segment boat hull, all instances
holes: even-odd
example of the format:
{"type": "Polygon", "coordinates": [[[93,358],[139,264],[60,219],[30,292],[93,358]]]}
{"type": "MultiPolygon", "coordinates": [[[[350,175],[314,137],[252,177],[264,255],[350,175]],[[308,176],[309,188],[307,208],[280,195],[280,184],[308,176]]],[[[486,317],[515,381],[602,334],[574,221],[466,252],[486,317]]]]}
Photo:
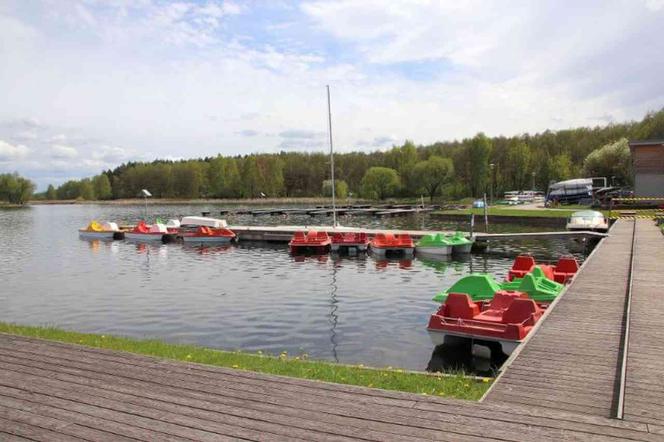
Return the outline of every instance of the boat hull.
{"type": "Polygon", "coordinates": [[[401,253],[407,256],[409,255],[413,255],[414,251],[414,247],[404,248],[389,248],[375,247],[371,246],[371,252],[379,256],[384,256],[390,253],[401,253]]]}
{"type": "Polygon", "coordinates": [[[453,246],[416,246],[416,253],[425,255],[430,256],[448,256],[452,253],[453,246]]]}
{"type": "Polygon", "coordinates": [[[184,243],[189,244],[227,244],[232,241],[232,237],[212,236],[201,237],[193,236],[183,236],[184,243]]]}
{"type": "Polygon", "coordinates": [[[145,233],[125,232],[125,239],[127,240],[141,242],[152,242],[163,241],[165,233],[145,233]]]}
{"type": "Polygon", "coordinates": [[[467,254],[471,252],[472,247],[472,243],[468,243],[470,244],[454,245],[453,248],[453,253],[456,254],[467,254]]]}
{"type": "Polygon", "coordinates": [[[450,337],[467,339],[481,344],[483,342],[491,343],[494,342],[499,344],[503,353],[509,356],[519,345],[522,341],[507,340],[485,336],[477,336],[469,334],[454,332],[429,329],[428,330],[429,335],[432,342],[435,346],[443,345],[450,337]]]}
{"type": "Polygon", "coordinates": [[[588,225],[570,224],[569,223],[565,226],[567,231],[590,231],[595,232],[604,233],[608,232],[609,227],[605,224],[588,225]]]}
{"type": "Polygon", "coordinates": [[[94,239],[109,240],[113,240],[117,232],[111,231],[105,231],[101,232],[93,231],[79,231],[79,238],[84,239],[94,239]]]}
{"type": "Polygon", "coordinates": [[[368,248],[368,244],[364,243],[355,243],[357,244],[349,243],[351,244],[348,243],[344,244],[331,244],[331,251],[336,252],[337,252],[344,249],[355,249],[359,251],[366,251],[368,248]]]}

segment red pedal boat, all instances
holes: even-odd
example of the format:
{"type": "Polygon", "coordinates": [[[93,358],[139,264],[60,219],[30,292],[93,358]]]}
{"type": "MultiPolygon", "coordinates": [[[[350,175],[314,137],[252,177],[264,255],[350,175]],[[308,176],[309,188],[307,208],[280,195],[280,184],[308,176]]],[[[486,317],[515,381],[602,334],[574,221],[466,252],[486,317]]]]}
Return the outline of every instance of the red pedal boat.
{"type": "Polygon", "coordinates": [[[541,268],[545,276],[549,279],[562,284],[569,282],[579,269],[578,261],[572,256],[568,256],[560,257],[556,265],[537,264],[534,258],[530,255],[526,254],[522,254],[517,257],[508,273],[507,280],[511,282],[515,278],[522,278],[527,274],[532,272],[536,266],[541,268]]]}
{"type": "Polygon", "coordinates": [[[472,302],[470,296],[466,294],[454,293],[449,294],[446,301],[430,319],[428,329],[432,341],[436,346],[444,344],[446,336],[453,336],[472,339],[481,342],[496,342],[500,344],[503,352],[508,355],[521,343],[545,311],[538,304],[524,293],[519,292],[497,291],[490,302],[472,302]]]}
{"type": "Polygon", "coordinates": [[[409,234],[395,234],[387,232],[389,233],[378,233],[370,243],[372,252],[379,256],[384,256],[389,252],[401,253],[405,255],[412,255],[414,251],[415,245],[409,234]]]}
{"type": "Polygon", "coordinates": [[[508,273],[507,280],[511,281],[515,278],[522,278],[528,273],[532,272],[536,264],[535,259],[531,255],[525,254],[521,254],[523,255],[518,255],[514,262],[512,267],[508,273]]]}
{"type": "Polygon", "coordinates": [[[187,244],[220,244],[229,243],[237,236],[234,232],[226,228],[212,228],[204,226],[200,226],[193,232],[185,232],[181,234],[183,241],[187,244]]]}
{"type": "Polygon", "coordinates": [[[345,249],[348,250],[366,251],[368,249],[369,241],[368,234],[361,232],[350,232],[346,233],[336,233],[332,236],[331,243],[331,251],[336,252],[341,251],[345,249]]]}
{"type": "Polygon", "coordinates": [[[312,230],[306,233],[301,231],[295,232],[289,244],[291,253],[305,252],[310,251],[319,254],[327,253],[330,250],[331,240],[329,236],[326,232],[319,232],[312,230]]]}

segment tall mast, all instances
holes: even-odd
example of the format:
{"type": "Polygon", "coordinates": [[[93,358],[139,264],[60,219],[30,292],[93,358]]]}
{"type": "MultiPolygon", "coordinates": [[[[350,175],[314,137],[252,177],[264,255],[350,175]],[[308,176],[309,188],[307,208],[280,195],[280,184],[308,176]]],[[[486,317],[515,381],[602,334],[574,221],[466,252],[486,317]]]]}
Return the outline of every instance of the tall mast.
{"type": "Polygon", "coordinates": [[[333,153],[332,121],[331,116],[330,91],[329,85],[326,86],[327,92],[328,113],[329,133],[330,156],[331,170],[332,192],[333,227],[337,227],[336,213],[335,190],[334,160],[333,153]]]}

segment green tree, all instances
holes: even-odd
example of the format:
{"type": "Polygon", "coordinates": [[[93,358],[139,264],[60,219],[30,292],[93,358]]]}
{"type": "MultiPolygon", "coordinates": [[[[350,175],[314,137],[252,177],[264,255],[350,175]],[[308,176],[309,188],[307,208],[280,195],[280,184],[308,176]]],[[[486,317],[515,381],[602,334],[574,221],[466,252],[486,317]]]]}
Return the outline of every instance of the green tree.
{"type": "Polygon", "coordinates": [[[572,167],[572,163],[569,154],[561,154],[557,155],[550,160],[550,164],[549,168],[550,178],[553,181],[561,181],[571,179],[573,175],[572,167]]]}
{"type": "Polygon", "coordinates": [[[95,200],[95,194],[93,184],[90,179],[87,178],[80,181],[79,190],[79,197],[85,200],[95,200]]]}
{"type": "Polygon", "coordinates": [[[613,143],[607,144],[589,154],[584,161],[583,166],[584,173],[589,177],[607,177],[610,181],[613,176],[620,183],[631,183],[632,179],[631,166],[631,156],[627,138],[623,138],[613,143]]]}
{"type": "Polygon", "coordinates": [[[260,179],[259,171],[257,161],[255,155],[250,155],[244,158],[242,169],[242,196],[246,198],[254,198],[260,195],[259,183],[260,179]]]}
{"type": "Polygon", "coordinates": [[[49,184],[49,185],[46,192],[46,198],[49,200],[53,200],[57,199],[57,194],[55,188],[52,184],[49,184]]]}
{"type": "Polygon", "coordinates": [[[511,190],[523,190],[530,187],[530,180],[532,171],[531,162],[531,152],[529,146],[521,140],[515,139],[508,144],[505,164],[501,169],[504,181],[511,190]]]}
{"type": "Polygon", "coordinates": [[[0,201],[6,201],[12,204],[18,204],[22,205],[29,201],[34,192],[35,186],[33,182],[27,179],[22,177],[16,173],[11,174],[0,174],[0,201]]]}
{"type": "MultiPolygon", "coordinates": [[[[335,179],[335,197],[339,199],[343,199],[347,198],[348,194],[348,186],[346,182],[342,180],[335,179]]],[[[328,197],[332,196],[332,180],[324,180],[322,186],[322,192],[323,196],[328,197]]]]}
{"type": "Polygon", "coordinates": [[[469,189],[472,196],[479,197],[485,192],[488,181],[488,162],[491,152],[491,140],[482,133],[478,133],[473,139],[469,140],[467,147],[467,156],[469,175],[469,189]]]}
{"type": "Polygon", "coordinates": [[[416,186],[411,179],[413,169],[419,158],[415,144],[407,139],[403,146],[399,147],[394,147],[385,154],[385,162],[386,166],[396,170],[402,181],[403,189],[406,194],[412,194],[417,192],[416,186]]]}
{"type": "Polygon", "coordinates": [[[361,186],[363,195],[369,198],[382,200],[387,197],[392,196],[399,190],[400,180],[398,173],[394,169],[382,167],[371,167],[364,175],[361,186]]]}
{"type": "Polygon", "coordinates": [[[438,156],[431,156],[428,160],[419,162],[414,166],[413,171],[412,180],[415,186],[427,193],[431,201],[433,201],[434,196],[438,194],[445,183],[449,182],[453,174],[454,168],[452,160],[448,158],[442,158],[438,156]]]}
{"type": "Polygon", "coordinates": [[[93,189],[95,195],[97,199],[104,200],[110,199],[112,196],[112,191],[110,181],[107,175],[102,173],[102,174],[95,176],[92,181],[93,189]]]}

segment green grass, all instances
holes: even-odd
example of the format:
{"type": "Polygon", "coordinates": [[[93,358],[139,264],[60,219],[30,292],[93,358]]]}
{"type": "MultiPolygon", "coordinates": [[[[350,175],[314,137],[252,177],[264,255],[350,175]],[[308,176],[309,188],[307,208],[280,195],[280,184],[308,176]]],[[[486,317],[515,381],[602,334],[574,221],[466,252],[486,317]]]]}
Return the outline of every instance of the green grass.
{"type": "Polygon", "coordinates": [[[171,344],[156,340],[141,340],[121,337],[73,332],[51,327],[24,326],[0,322],[0,332],[16,335],[32,337],[99,348],[135,353],[180,361],[184,361],[285,376],[415,393],[475,400],[479,399],[493,381],[489,378],[466,377],[462,373],[448,374],[415,373],[397,369],[377,369],[361,366],[354,366],[307,360],[307,355],[289,356],[285,352],[278,356],[265,355],[260,352],[255,354],[224,351],[184,344],[171,344]]]}
{"type": "MultiPolygon", "coordinates": [[[[490,207],[488,210],[488,214],[494,216],[534,217],[568,218],[573,213],[579,210],[575,209],[521,209],[502,207],[490,207]]],[[[470,215],[471,213],[476,215],[483,216],[484,214],[484,209],[460,209],[458,210],[446,210],[433,212],[434,214],[455,215],[470,215]]]]}

